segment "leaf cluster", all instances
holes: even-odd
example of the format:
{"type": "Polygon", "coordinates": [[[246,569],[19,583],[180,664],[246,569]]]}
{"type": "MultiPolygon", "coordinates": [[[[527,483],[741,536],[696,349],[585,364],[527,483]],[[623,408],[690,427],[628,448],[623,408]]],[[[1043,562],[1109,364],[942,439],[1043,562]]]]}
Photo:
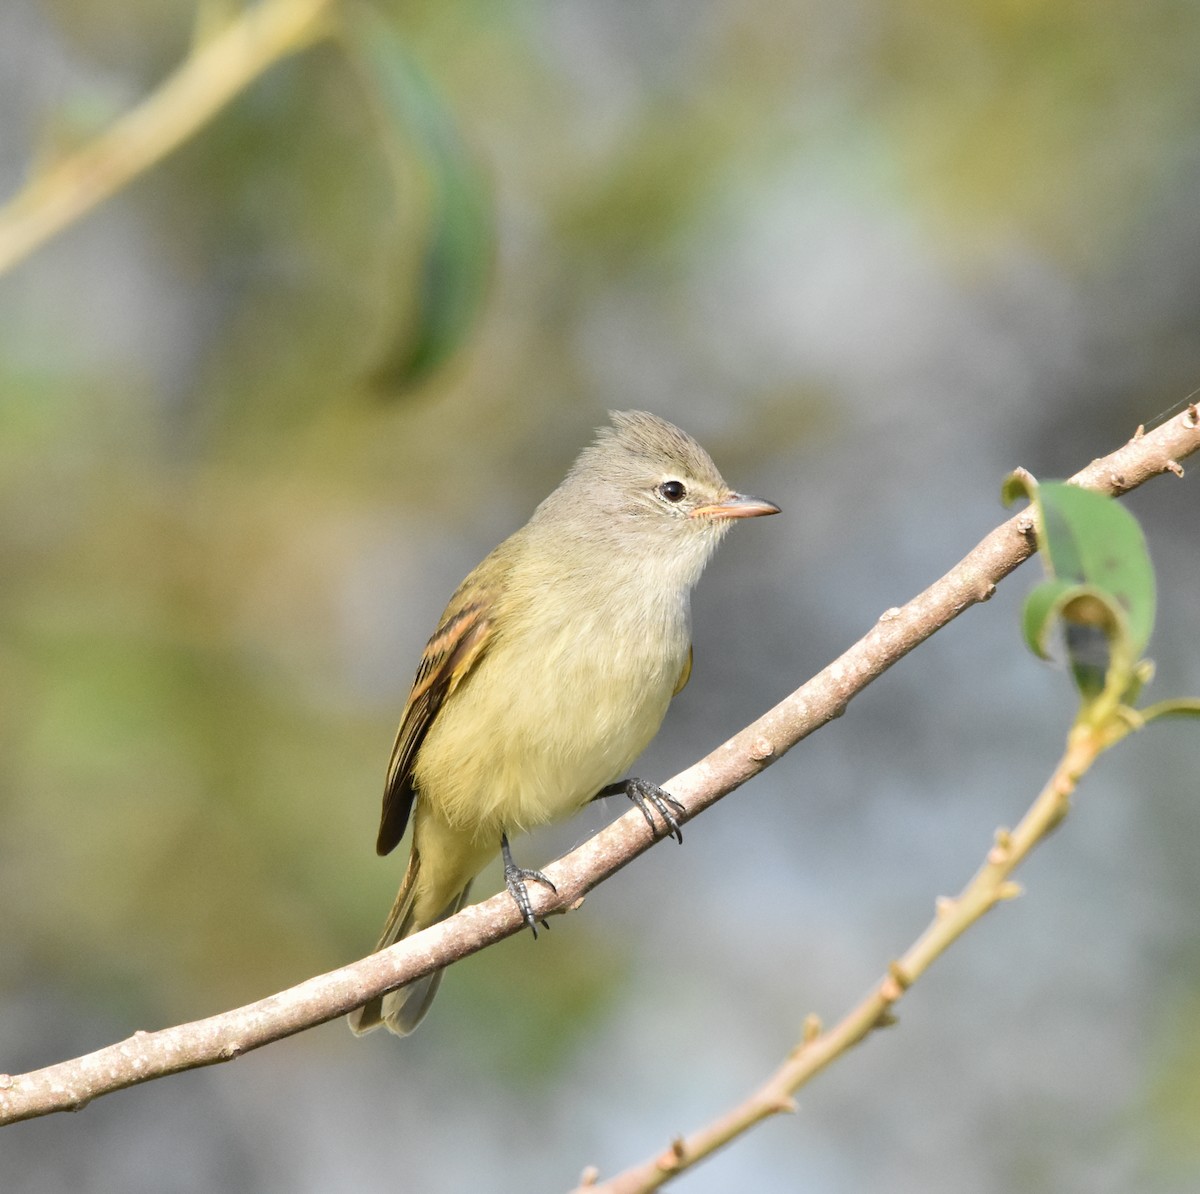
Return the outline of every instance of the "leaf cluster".
{"type": "Polygon", "coordinates": [[[1200,700],[1173,699],[1139,710],[1132,705],[1153,675],[1153,663],[1143,656],[1154,629],[1157,598],[1155,576],[1143,532],[1134,515],[1110,496],[1063,481],[1039,483],[1023,469],[1008,476],[1001,493],[1007,505],[1024,495],[1034,510],[1037,540],[1047,576],[1026,598],[1022,620],[1024,637],[1031,650],[1041,658],[1052,659],[1056,635],[1065,649],[1066,661],[1081,702],[1075,725],[1100,731],[1111,746],[1128,732],[1164,715],[1200,717],[1200,700]]]}

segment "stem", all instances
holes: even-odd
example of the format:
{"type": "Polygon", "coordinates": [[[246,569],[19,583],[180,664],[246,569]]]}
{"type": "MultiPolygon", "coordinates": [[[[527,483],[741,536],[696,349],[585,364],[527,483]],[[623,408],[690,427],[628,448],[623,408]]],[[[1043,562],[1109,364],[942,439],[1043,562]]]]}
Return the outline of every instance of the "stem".
{"type": "Polygon", "coordinates": [[[878,1028],[892,1024],[892,1008],[948,947],[998,903],[1021,894],[1011,875],[1030,853],[1064,819],[1078,782],[1110,742],[1103,733],[1083,724],[1072,728],[1063,757],[1015,830],[999,830],[983,864],[956,898],[939,900],[935,917],[899,961],[893,962],[871,992],[832,1028],[823,1032],[815,1016],[806,1020],[804,1038],[787,1059],[750,1097],[689,1137],[677,1139],[659,1156],[651,1158],[603,1183],[586,1180],[573,1194],[643,1194],[656,1189],[770,1116],[795,1109],[793,1094],[833,1061],[878,1028]]]}
{"type": "Polygon", "coordinates": [[[194,52],[159,88],[85,147],[38,173],[0,211],[0,275],[14,266],[56,234],[166,156],[215,116],[227,103],[279,59],[305,48],[324,33],[324,21],[335,0],[265,0],[249,9],[194,52]]]}
{"type": "MultiPolygon", "coordinates": [[[[80,1107],[97,1096],[187,1069],[220,1063],[333,1018],[514,933],[523,926],[513,900],[504,892],[378,953],[257,1002],[198,1021],[132,1037],[89,1054],[21,1075],[0,1074],[0,1124],[80,1107]]],[[[1028,516],[1021,514],[991,532],[955,568],[901,608],[887,611],[858,643],[762,717],[665,785],[684,804],[688,821],[784,755],[795,744],[840,714],[857,693],[942,627],[991,594],[997,584],[1033,552],[1028,516]]],[[[559,891],[533,895],[535,916],[573,908],[592,888],[653,846],[641,815],[635,808],[546,869],[559,891]]],[[[1178,461],[1200,450],[1200,413],[1195,406],[1092,464],[1072,478],[1073,482],[1113,494],[1124,492],[1163,472],[1178,473],[1178,461]]],[[[811,1021],[805,1041],[789,1061],[816,1071],[887,1016],[887,1000],[825,1034],[811,1021]]],[[[790,1091],[782,1087],[769,1091],[753,1118],[763,1118],[790,1105],[790,1091]]],[[[1024,823],[1005,842],[1009,871],[1029,850],[1024,823]]],[[[888,977],[898,987],[894,1001],[923,961],[918,953],[888,977]]],[[[698,1136],[686,1147],[714,1149],[732,1136],[718,1125],[708,1146],[698,1136]]],[[[1080,773],[1076,756],[1069,752],[1070,765],[1062,772],[1068,795],[1080,773]]],[[[1081,753],[1096,746],[1082,735],[1071,745],[1081,753]]]]}

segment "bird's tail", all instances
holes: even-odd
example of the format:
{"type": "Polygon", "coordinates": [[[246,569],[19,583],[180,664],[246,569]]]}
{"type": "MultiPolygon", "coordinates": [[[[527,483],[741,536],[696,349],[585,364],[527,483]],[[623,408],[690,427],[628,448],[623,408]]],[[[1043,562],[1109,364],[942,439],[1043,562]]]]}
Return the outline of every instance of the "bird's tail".
{"type": "MultiPolygon", "coordinates": [[[[377,998],[347,1016],[350,1028],[358,1036],[384,1025],[393,1033],[403,1036],[413,1031],[427,1012],[440,984],[443,971],[437,970],[399,989],[377,998]]],[[[456,913],[466,902],[471,885],[469,880],[440,913],[426,923],[418,923],[413,915],[420,863],[419,855],[414,842],[403,881],[380,938],[375,947],[376,952],[456,913]]]]}

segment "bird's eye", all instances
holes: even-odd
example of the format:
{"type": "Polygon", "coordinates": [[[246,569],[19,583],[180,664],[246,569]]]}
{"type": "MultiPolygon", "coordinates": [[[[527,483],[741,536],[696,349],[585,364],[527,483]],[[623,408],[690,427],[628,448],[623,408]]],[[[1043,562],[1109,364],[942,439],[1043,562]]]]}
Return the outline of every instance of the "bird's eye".
{"type": "Polygon", "coordinates": [[[686,496],[686,486],[679,480],[671,479],[659,484],[658,493],[668,502],[677,503],[686,496]]]}

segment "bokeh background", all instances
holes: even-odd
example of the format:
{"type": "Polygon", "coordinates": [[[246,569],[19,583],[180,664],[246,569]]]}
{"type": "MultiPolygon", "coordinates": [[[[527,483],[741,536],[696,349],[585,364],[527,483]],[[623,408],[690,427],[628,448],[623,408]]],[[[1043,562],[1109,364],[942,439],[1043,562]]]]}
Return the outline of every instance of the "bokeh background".
{"type": "MultiPolygon", "coordinates": [[[[0,1070],[17,1072],[250,1000],[357,957],[373,942],[404,864],[372,853],[390,739],[421,647],[454,584],[549,491],[609,408],[649,407],[697,434],[735,485],[778,501],[783,516],[736,529],[696,592],[696,670],[638,771],[666,779],[773,703],[952,564],[1000,519],[999,480],[1018,463],[1042,477],[1069,475],[1200,386],[1200,5],[1020,0],[413,0],[380,4],[418,90],[410,138],[386,131],[344,46],[328,41],[275,67],[179,152],[0,279],[0,1070]],[[450,209],[466,221],[438,286],[429,259],[450,209]],[[445,359],[420,374],[412,348],[432,326],[445,359]],[[429,117],[470,153],[461,160],[420,132],[429,117]]],[[[974,870],[996,826],[1014,822],[1054,763],[1073,710],[1068,679],[1027,654],[1017,627],[1030,567],[857,699],[846,716],[599,891],[541,940],[513,939],[454,969],[421,1032],[403,1042],[329,1025],[218,1068],[171,1078],[0,1133],[0,1190],[97,1192],[563,1190],[591,1163],[612,1174],[737,1101],[792,1045],[809,1010],[836,1019],[974,870]]],[[[1183,722],[1132,739],[1088,777],[1071,818],[1021,875],[1028,896],[988,917],[904,1001],[900,1021],[804,1090],[798,1116],[769,1123],[679,1183],[688,1192],[1179,1192],[1200,1188],[1200,740],[1183,722]]],[[[36,161],[107,126],[186,56],[198,6],[189,0],[6,0],[0,8],[0,191],[15,194],[36,161]]],[[[1146,527],[1162,589],[1154,698],[1200,692],[1200,490],[1163,478],[1128,499],[1146,527]]],[[[527,865],[554,857],[614,814],[602,808],[520,844],[527,865]]]]}

